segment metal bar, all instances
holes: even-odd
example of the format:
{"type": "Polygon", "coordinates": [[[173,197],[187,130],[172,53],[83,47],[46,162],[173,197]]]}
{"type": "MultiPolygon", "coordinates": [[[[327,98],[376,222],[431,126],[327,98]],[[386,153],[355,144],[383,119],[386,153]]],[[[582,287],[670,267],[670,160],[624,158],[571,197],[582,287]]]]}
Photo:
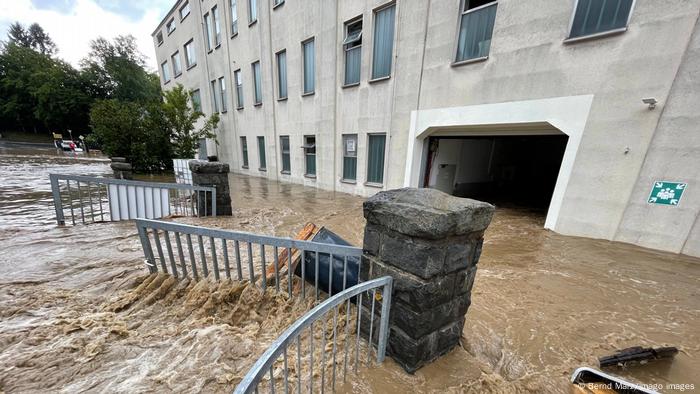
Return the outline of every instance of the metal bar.
{"type": "Polygon", "coordinates": [[[186,234],[186,241],[187,239],[188,248],[193,275],[195,280],[199,279],[197,270],[196,266],[196,262],[192,241],[191,236],[190,234],[186,234]]]}
{"type": "Polygon", "coordinates": [[[167,271],[165,259],[160,241],[160,238],[158,234],[158,230],[157,229],[153,229],[154,239],[156,243],[156,246],[161,264],[161,269],[162,267],[163,272],[167,273],[167,271]]]}
{"type": "Polygon", "coordinates": [[[344,256],[343,275],[343,285],[342,289],[344,290],[346,289],[347,279],[347,256],[344,256]]]}
{"type": "Polygon", "coordinates": [[[210,247],[212,255],[213,263],[214,276],[216,281],[220,281],[219,273],[218,260],[216,252],[215,244],[214,239],[213,237],[210,237],[210,247]]]}
{"type": "Polygon", "coordinates": [[[198,237],[199,248],[202,266],[203,268],[203,275],[204,277],[208,277],[209,273],[204,249],[204,243],[203,238],[200,234],[198,237]]]}
{"type": "Polygon", "coordinates": [[[221,246],[223,250],[224,262],[225,273],[227,278],[231,280],[231,276],[229,258],[226,240],[225,239],[221,239],[221,246]]]}
{"type": "Polygon", "coordinates": [[[188,276],[184,254],[180,236],[180,232],[175,232],[176,245],[178,250],[178,256],[180,260],[180,263],[181,269],[183,273],[183,277],[187,277],[188,276]]]}
{"type": "Polygon", "coordinates": [[[373,329],[373,322],[375,317],[374,314],[375,307],[376,293],[376,289],[373,289],[372,298],[372,303],[371,310],[369,318],[370,320],[370,324],[368,341],[369,345],[368,352],[368,364],[369,364],[371,356],[372,349],[373,347],[372,343],[373,329]]]}
{"type": "Polygon", "coordinates": [[[279,258],[278,253],[279,255],[278,247],[274,245],[274,264],[275,282],[275,286],[277,291],[281,290],[280,289],[279,265],[279,258]]]}
{"type": "Polygon", "coordinates": [[[310,364],[309,371],[309,392],[313,394],[313,385],[314,381],[313,376],[313,367],[314,345],[314,339],[313,322],[311,322],[310,325],[310,361],[309,366],[310,364]]]}
{"type": "Polygon", "coordinates": [[[334,257],[333,253],[330,254],[329,265],[329,271],[328,290],[328,296],[330,297],[332,294],[332,289],[333,269],[334,257]]]}
{"type": "Polygon", "coordinates": [[[212,214],[211,216],[215,217],[216,215],[216,211],[217,207],[216,202],[216,186],[212,186],[213,190],[211,193],[212,197],[211,210],[212,208],[212,214]]]}
{"type": "Polygon", "coordinates": [[[265,291],[266,289],[266,271],[265,250],[265,245],[260,243],[261,259],[262,271],[261,282],[262,290],[265,291]]]}
{"type": "Polygon", "coordinates": [[[62,202],[61,200],[60,187],[57,177],[53,174],[50,174],[50,180],[51,186],[54,205],[56,217],[57,225],[65,225],[65,221],[62,202]]]}
{"type": "Polygon", "coordinates": [[[92,193],[90,185],[90,182],[87,183],[88,192],[88,196],[90,207],[91,220],[94,224],[95,221],[94,216],[94,211],[92,199],[92,193]]]}
{"type": "Polygon", "coordinates": [[[322,357],[321,364],[321,393],[325,392],[325,370],[326,362],[325,364],[326,356],[325,348],[326,346],[326,323],[324,320],[322,323],[322,333],[321,356],[322,357]]]}
{"type": "Polygon", "coordinates": [[[297,337],[297,370],[296,368],[297,376],[297,393],[301,393],[301,382],[302,378],[301,373],[301,335],[300,335],[298,336],[297,337]]]}
{"type": "Polygon", "coordinates": [[[100,184],[97,184],[98,196],[100,212],[100,221],[103,222],[104,222],[104,215],[102,201],[102,196],[101,192],[102,188],[101,189],[100,184]]]}
{"type": "Polygon", "coordinates": [[[66,180],[107,184],[138,186],[149,187],[172,189],[191,190],[211,192],[215,192],[216,188],[214,187],[197,185],[173,183],[161,182],[155,182],[131,180],[112,178],[64,174],[51,174],[56,176],[59,180],[66,180]]]}
{"type": "Polygon", "coordinates": [[[350,303],[350,299],[346,300],[345,327],[344,350],[344,359],[343,378],[343,382],[346,382],[347,369],[348,359],[348,349],[349,327],[350,307],[351,307],[350,303]]]}
{"type": "Polygon", "coordinates": [[[68,180],[66,180],[66,182],[68,190],[68,196],[71,215],[72,224],[75,225],[75,218],[73,206],[72,191],[71,192],[70,181],[68,180]]]}
{"type": "Polygon", "coordinates": [[[332,363],[332,392],[335,392],[336,372],[336,346],[337,324],[337,320],[338,306],[336,306],[334,310],[333,323],[333,341],[332,352],[333,356],[332,363]]]}
{"type": "MultiPolygon", "coordinates": [[[[125,186],[126,194],[126,203],[127,213],[126,220],[130,220],[131,218],[130,204],[129,191],[129,186],[127,185],[125,186]]],[[[124,220],[124,218],[121,219],[124,220]]]]}
{"type": "Polygon", "coordinates": [[[319,292],[320,292],[319,287],[319,274],[320,276],[319,269],[319,253],[320,252],[316,251],[315,256],[315,289],[316,295],[315,299],[318,300],[320,295],[319,292]]]}
{"type": "Polygon", "coordinates": [[[270,384],[270,392],[273,394],[275,393],[275,384],[273,372],[273,368],[271,366],[269,370],[270,384]]]}
{"type": "Polygon", "coordinates": [[[355,357],[354,372],[357,373],[357,369],[359,364],[359,355],[360,333],[361,320],[362,310],[361,306],[362,300],[362,293],[360,293],[357,298],[357,305],[356,303],[357,315],[356,336],[355,357]]]}
{"type": "Polygon", "coordinates": [[[148,237],[146,228],[142,226],[137,226],[139,236],[146,259],[146,262],[150,273],[157,273],[157,265],[156,265],[151,246],[150,241],[148,237]]]}
{"type": "Polygon", "coordinates": [[[240,253],[240,248],[239,241],[235,239],[234,243],[236,251],[235,250],[235,255],[237,267],[237,275],[238,281],[242,281],[242,267],[240,253]]]}
{"type": "Polygon", "coordinates": [[[382,293],[382,302],[380,326],[377,355],[377,362],[382,363],[385,358],[387,344],[389,332],[389,317],[391,301],[391,297],[393,280],[390,279],[384,287],[382,293]]]}
{"type": "Polygon", "coordinates": [[[250,282],[255,284],[255,278],[253,262],[252,251],[252,246],[251,242],[247,242],[248,261],[250,282]]]}
{"type": "Polygon", "coordinates": [[[289,394],[288,370],[288,363],[287,350],[286,345],[283,351],[284,379],[285,394],[289,394]]]}
{"type": "Polygon", "coordinates": [[[174,256],[170,239],[168,231],[164,231],[164,237],[168,254],[168,256],[170,260],[172,272],[172,274],[176,279],[179,276],[177,270],[176,262],[174,256]]]}
{"type": "Polygon", "coordinates": [[[306,298],[305,297],[305,254],[305,250],[300,250],[300,254],[301,274],[301,285],[302,299],[306,298]]]}
{"type": "Polygon", "coordinates": [[[288,292],[290,297],[292,297],[292,293],[293,289],[292,288],[292,249],[288,247],[287,251],[288,251],[287,255],[288,259],[287,269],[288,283],[288,292]]]}
{"type": "Polygon", "coordinates": [[[82,198],[82,194],[80,186],[80,182],[78,180],[77,185],[79,200],[79,204],[81,215],[81,220],[84,225],[85,223],[85,219],[83,205],[82,198]]]}

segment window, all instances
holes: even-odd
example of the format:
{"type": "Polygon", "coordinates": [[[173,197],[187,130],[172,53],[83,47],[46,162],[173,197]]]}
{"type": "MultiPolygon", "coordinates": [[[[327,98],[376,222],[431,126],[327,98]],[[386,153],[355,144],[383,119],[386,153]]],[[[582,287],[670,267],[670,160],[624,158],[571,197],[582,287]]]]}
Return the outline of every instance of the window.
{"type": "Polygon", "coordinates": [[[287,80],[286,57],[286,50],[282,50],[276,54],[277,61],[278,83],[278,98],[281,99],[287,98],[287,80]]]}
{"type": "Polygon", "coordinates": [[[200,112],[202,111],[200,90],[196,89],[191,92],[191,96],[192,106],[194,110],[200,112]]]}
{"type": "Polygon", "coordinates": [[[633,3],[633,0],[578,0],[576,5],[575,12],[571,25],[571,29],[569,38],[581,37],[601,33],[615,31],[624,31],[628,24],[633,3]]]}
{"type": "Polygon", "coordinates": [[[261,80],[260,63],[261,62],[257,61],[252,64],[252,68],[254,84],[254,105],[262,104],[262,91],[261,80]]]}
{"type": "Polygon", "coordinates": [[[169,71],[167,65],[167,61],[161,64],[161,70],[162,74],[163,82],[166,83],[170,81],[170,76],[169,71]]]}
{"type": "Polygon", "coordinates": [[[186,65],[188,69],[196,65],[196,54],[195,52],[193,38],[184,45],[185,55],[186,65]]]}
{"type": "Polygon", "coordinates": [[[248,159],[247,138],[243,136],[244,137],[240,137],[241,141],[241,145],[242,153],[243,164],[242,167],[244,168],[248,168],[249,164],[248,159]]]}
{"type": "Polygon", "coordinates": [[[475,59],[486,58],[489,54],[497,7],[497,2],[490,0],[464,0],[461,16],[456,57],[454,62],[460,62],[475,59]]]}
{"type": "Polygon", "coordinates": [[[164,40],[163,41],[163,36],[162,31],[159,31],[156,36],[157,41],[158,45],[158,46],[162,45],[164,40]]]}
{"type": "Polygon", "coordinates": [[[227,110],[227,100],[225,83],[225,79],[226,78],[223,77],[219,78],[219,89],[221,108],[221,112],[226,112],[227,110]]]}
{"type": "Polygon", "coordinates": [[[208,13],[204,15],[204,23],[205,33],[207,45],[207,50],[209,51],[213,50],[212,41],[211,23],[209,14],[208,13]]]}
{"type": "Polygon", "coordinates": [[[281,150],[282,168],[282,173],[289,174],[291,171],[290,143],[289,136],[281,136],[280,139],[281,150]]]}
{"type": "Polygon", "coordinates": [[[284,0],[273,0],[273,9],[280,5],[284,3],[284,0]]]}
{"type": "Polygon", "coordinates": [[[180,59],[179,52],[175,52],[171,57],[174,77],[176,78],[182,74],[182,69],[180,59]]]}
{"type": "Polygon", "coordinates": [[[188,0],[179,10],[181,20],[182,20],[190,14],[190,6],[188,0]]]}
{"type": "Polygon", "coordinates": [[[372,79],[390,77],[392,66],[394,31],[395,5],[393,4],[375,12],[374,17],[374,34],[373,47],[372,70],[372,79]]]}
{"type": "Polygon", "coordinates": [[[212,7],[212,18],[214,29],[214,37],[215,47],[219,46],[221,42],[221,37],[220,20],[217,6],[212,7]]]}
{"type": "Polygon", "coordinates": [[[315,53],[314,38],[302,43],[303,57],[303,94],[310,94],[314,93],[315,89],[315,53]]]}
{"type": "Polygon", "coordinates": [[[259,156],[259,170],[266,170],[266,158],[265,149],[264,136],[259,136],[257,137],[259,156]]]}
{"type": "Polygon", "coordinates": [[[249,24],[252,24],[257,21],[257,0],[248,0],[249,10],[249,24]]]}
{"type": "Polygon", "coordinates": [[[346,24],[346,36],[343,42],[345,53],[345,71],[344,84],[349,85],[358,84],[360,81],[361,59],[362,31],[362,19],[354,22],[350,22],[346,24]]]}
{"type": "Polygon", "coordinates": [[[236,35],[238,32],[238,19],[237,4],[237,0],[230,0],[231,16],[232,24],[231,28],[232,32],[232,36],[236,35]]]}
{"type": "Polygon", "coordinates": [[[241,109],[244,107],[243,84],[241,72],[240,68],[239,70],[234,71],[234,76],[236,88],[237,108],[237,109],[241,109]]]}
{"type": "Polygon", "coordinates": [[[357,158],[357,134],[351,135],[343,135],[343,180],[349,180],[353,181],[356,180],[357,158]]]}
{"type": "Polygon", "coordinates": [[[383,182],[385,148],[386,134],[370,134],[368,140],[368,161],[367,180],[369,183],[382,184],[383,182]]]}
{"type": "Polygon", "coordinates": [[[213,112],[219,112],[219,107],[217,89],[217,80],[213,80],[210,82],[211,90],[211,96],[213,112]]]}
{"type": "Polygon", "coordinates": [[[305,136],[304,139],[305,143],[302,147],[305,153],[305,175],[315,177],[316,173],[316,151],[315,136],[305,136]]]}
{"type": "Polygon", "coordinates": [[[166,27],[166,28],[168,35],[175,31],[175,23],[174,18],[172,18],[167,22],[166,27]]]}

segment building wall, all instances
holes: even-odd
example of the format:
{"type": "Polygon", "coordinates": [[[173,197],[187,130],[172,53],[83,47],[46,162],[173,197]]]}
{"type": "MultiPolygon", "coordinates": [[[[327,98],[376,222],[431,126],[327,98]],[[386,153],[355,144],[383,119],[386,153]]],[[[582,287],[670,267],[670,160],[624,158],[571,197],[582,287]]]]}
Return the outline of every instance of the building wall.
{"type": "MultiPolygon", "coordinates": [[[[215,77],[226,76],[229,106],[218,131],[218,154],[237,172],[363,195],[406,185],[416,185],[412,174],[420,172],[423,139],[438,131],[425,119],[439,119],[443,114],[459,125],[472,108],[504,104],[500,109],[516,108],[526,115],[547,107],[551,117],[532,121],[569,126],[577,135],[568,140],[576,148],[565,156],[566,179],[558,186],[552,204],[557,214],[548,216],[548,227],[566,234],[618,240],[696,254],[692,246],[678,246],[693,231],[700,234],[696,220],[687,219],[676,231],[672,249],[656,235],[666,229],[645,231],[635,218],[651,209],[639,195],[649,177],[664,173],[659,166],[673,154],[664,144],[676,144],[695,131],[684,106],[692,106],[691,81],[675,81],[683,62],[687,75],[693,75],[689,45],[700,11],[700,0],[636,0],[628,28],[625,33],[572,43],[565,43],[575,0],[540,0],[535,7],[530,1],[499,0],[489,59],[468,64],[454,65],[461,0],[397,0],[392,75],[387,79],[370,83],[374,10],[388,2],[381,0],[334,1],[324,0],[288,0],[274,9],[271,0],[258,0],[258,22],[248,26],[248,0],[238,0],[238,35],[231,37],[229,0],[189,1],[194,11],[156,51],[160,62],[171,54],[173,42],[181,48],[190,36],[197,36],[198,66],[164,87],[179,82],[189,88],[201,88],[205,113],[211,111],[208,82],[215,77]],[[363,33],[361,80],[359,86],[343,87],[345,22],[362,15],[363,33]],[[384,183],[380,188],[366,184],[367,133],[387,133],[384,183]],[[201,15],[218,2],[222,19],[222,47],[205,56],[201,15]],[[313,36],[316,42],[316,94],[302,97],[301,42],[313,36]],[[357,183],[342,182],[342,134],[358,134],[357,183]],[[315,135],[317,147],[317,178],[304,177],[303,135],[315,135]],[[275,54],[285,48],[287,52],[288,99],[278,101],[275,54]],[[292,159],[291,174],[280,174],[281,158],[279,136],[290,135],[292,159]],[[253,106],[252,61],[261,61],[263,105],[253,106]],[[236,111],[232,71],[239,68],[243,71],[245,107],[236,111]],[[267,171],[259,171],[256,137],[265,135],[267,171]],[[240,136],[247,136],[250,168],[242,169],[240,136]],[[654,96],[660,103],[655,111],[649,111],[640,99],[654,96]],[[685,130],[672,141],[662,137],[673,133],[664,128],[685,130]],[[565,108],[572,103],[581,103],[581,108],[565,108]]],[[[700,207],[691,185],[683,202],[689,218],[700,207]]],[[[679,171],[667,174],[691,180],[698,178],[679,163],[679,171]]],[[[698,149],[692,144],[682,156],[697,161],[698,149]]],[[[453,130],[454,135],[473,135],[474,128],[453,130]]],[[[680,210],[661,218],[671,226],[680,210]]],[[[501,124],[511,115],[503,112],[501,124]]]]}

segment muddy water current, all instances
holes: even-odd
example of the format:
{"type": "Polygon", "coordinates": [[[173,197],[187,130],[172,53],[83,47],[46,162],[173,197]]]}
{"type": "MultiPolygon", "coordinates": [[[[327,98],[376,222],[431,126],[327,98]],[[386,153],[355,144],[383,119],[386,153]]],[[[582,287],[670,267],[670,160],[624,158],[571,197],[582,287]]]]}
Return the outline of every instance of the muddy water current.
{"type": "MultiPolygon", "coordinates": [[[[52,150],[0,150],[0,392],[230,392],[256,358],[279,333],[310,308],[312,300],[294,301],[271,290],[263,294],[245,284],[177,281],[167,277],[148,274],[133,223],[126,222],[57,227],[54,222],[48,173],[109,175],[107,162],[97,159],[56,155],[52,150]]],[[[660,385],[662,392],[671,392],[668,383],[692,384],[700,391],[700,260],[616,243],[563,236],[544,230],[542,212],[499,208],[488,233],[460,346],[441,359],[409,376],[389,359],[380,368],[363,368],[338,390],[357,393],[454,392],[518,393],[568,392],[567,377],[579,366],[597,366],[597,358],[628,346],[679,346],[680,352],[673,361],[609,371],[635,382],[660,385]]],[[[232,218],[176,219],[185,222],[270,235],[291,236],[308,220],[329,228],[353,244],[361,246],[364,223],[361,198],[253,178],[230,175],[234,212],[232,218]]]]}

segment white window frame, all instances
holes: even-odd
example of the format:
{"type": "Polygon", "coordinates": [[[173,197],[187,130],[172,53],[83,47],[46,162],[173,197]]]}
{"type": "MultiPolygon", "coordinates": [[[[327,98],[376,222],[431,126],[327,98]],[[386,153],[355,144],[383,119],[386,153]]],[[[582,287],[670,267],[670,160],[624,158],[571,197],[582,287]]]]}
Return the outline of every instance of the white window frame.
{"type": "Polygon", "coordinates": [[[163,83],[166,84],[171,81],[171,76],[169,75],[168,66],[168,62],[167,60],[161,63],[161,71],[163,79],[163,83]]]}
{"type": "Polygon", "coordinates": [[[185,61],[186,69],[188,70],[192,68],[197,65],[197,61],[196,50],[194,46],[194,38],[193,38],[184,44],[183,49],[185,56],[185,61]],[[192,56],[192,60],[194,60],[190,63],[188,47],[191,48],[192,56]]]}
{"type": "Polygon", "coordinates": [[[349,84],[345,84],[347,76],[346,74],[347,64],[347,54],[349,50],[354,50],[355,48],[359,48],[360,54],[360,60],[362,57],[362,51],[365,26],[363,15],[361,15],[349,20],[344,23],[344,38],[342,44],[344,60],[343,69],[343,82],[342,87],[351,87],[360,85],[362,77],[362,64],[360,61],[360,66],[359,79],[357,82],[349,84]],[[349,49],[348,48],[349,43],[346,43],[348,36],[348,30],[349,26],[354,24],[358,22],[362,22],[362,29],[358,38],[361,42],[360,44],[349,49]]]}
{"type": "Polygon", "coordinates": [[[175,23],[175,19],[173,16],[166,24],[166,29],[168,36],[172,34],[176,29],[175,23]]]}
{"type": "Polygon", "coordinates": [[[316,75],[317,67],[316,60],[317,50],[315,44],[315,36],[307,39],[301,42],[301,48],[302,52],[301,59],[302,66],[301,79],[301,88],[302,96],[309,96],[315,94],[316,86],[316,75]],[[305,60],[305,52],[306,44],[313,41],[314,49],[314,54],[313,58],[314,64],[314,68],[312,76],[314,81],[313,82],[313,89],[308,92],[304,92],[305,86],[305,71],[306,67],[305,60]]]}
{"type": "MultiPolygon", "coordinates": [[[[457,56],[459,48],[459,37],[461,28],[462,18],[463,15],[479,11],[487,7],[493,6],[495,4],[497,5],[499,0],[494,0],[490,2],[474,8],[466,10],[464,10],[465,5],[467,2],[467,0],[461,0],[459,10],[457,27],[454,41],[454,45],[451,65],[456,66],[484,61],[488,59],[490,55],[468,59],[457,61],[457,56]]],[[[495,22],[494,24],[494,31],[495,29],[495,22]]],[[[490,48],[489,51],[490,54],[490,48]]]]}
{"type": "Polygon", "coordinates": [[[239,18],[238,13],[238,0],[230,0],[229,2],[229,6],[231,17],[231,38],[237,36],[238,32],[238,22],[239,18]]]}
{"type": "Polygon", "coordinates": [[[180,57],[179,50],[177,51],[171,55],[171,59],[173,72],[173,78],[178,78],[183,73],[182,64],[180,57]],[[177,64],[179,68],[180,69],[176,71],[175,66],[177,64]]]}
{"type": "Polygon", "coordinates": [[[184,20],[191,12],[191,8],[188,0],[179,8],[180,21],[184,20]],[[186,8],[187,9],[187,13],[183,15],[182,11],[186,8]]]}
{"type": "MultiPolygon", "coordinates": [[[[369,66],[369,78],[368,82],[372,83],[389,79],[393,76],[396,64],[394,60],[397,48],[396,42],[397,36],[398,11],[399,10],[397,1],[393,0],[377,7],[372,10],[371,29],[371,43],[372,47],[370,51],[369,66]],[[392,65],[391,70],[388,76],[380,77],[372,79],[374,60],[373,62],[374,54],[374,41],[376,18],[377,13],[392,6],[395,6],[394,29],[394,42],[392,46],[392,65]]],[[[363,20],[363,32],[365,28],[363,20]]]]}

